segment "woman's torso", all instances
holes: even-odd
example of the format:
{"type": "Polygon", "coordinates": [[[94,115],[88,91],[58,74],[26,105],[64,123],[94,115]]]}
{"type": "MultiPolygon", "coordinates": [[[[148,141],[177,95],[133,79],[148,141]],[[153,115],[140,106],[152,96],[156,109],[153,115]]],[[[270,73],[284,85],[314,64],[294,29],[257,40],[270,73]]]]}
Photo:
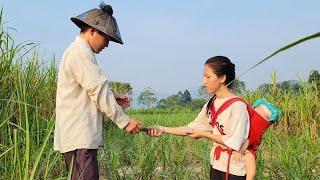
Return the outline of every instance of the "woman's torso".
{"type": "MultiPolygon", "coordinates": [[[[230,148],[235,150],[239,150],[243,141],[247,139],[249,132],[250,125],[249,124],[249,116],[246,108],[246,104],[242,102],[238,101],[232,104],[226,109],[217,116],[216,124],[213,129],[213,135],[222,135],[222,139],[225,144],[230,148]]],[[[215,150],[219,145],[223,149],[227,148],[227,147],[217,143],[214,143],[210,155],[210,161],[213,168],[227,173],[228,159],[229,156],[227,152],[220,152],[220,158],[216,159],[215,150]]],[[[237,163],[231,160],[229,167],[229,173],[239,176],[242,176],[246,174],[245,164],[243,160],[237,163]]],[[[216,110],[225,102],[233,97],[227,98],[218,98],[214,100],[214,106],[216,110]]]]}

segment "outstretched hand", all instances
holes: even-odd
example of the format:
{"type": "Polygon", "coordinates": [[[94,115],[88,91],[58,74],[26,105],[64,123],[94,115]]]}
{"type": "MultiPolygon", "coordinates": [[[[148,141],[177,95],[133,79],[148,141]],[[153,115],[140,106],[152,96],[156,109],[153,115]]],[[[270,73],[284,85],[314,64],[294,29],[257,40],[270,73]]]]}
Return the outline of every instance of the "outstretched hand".
{"type": "Polygon", "coordinates": [[[150,136],[154,137],[158,137],[164,132],[158,127],[148,127],[147,135],[148,134],[150,136]]]}
{"type": "Polygon", "coordinates": [[[129,96],[124,94],[114,93],[114,96],[117,102],[123,109],[127,109],[129,107],[132,100],[133,99],[129,96]]]}

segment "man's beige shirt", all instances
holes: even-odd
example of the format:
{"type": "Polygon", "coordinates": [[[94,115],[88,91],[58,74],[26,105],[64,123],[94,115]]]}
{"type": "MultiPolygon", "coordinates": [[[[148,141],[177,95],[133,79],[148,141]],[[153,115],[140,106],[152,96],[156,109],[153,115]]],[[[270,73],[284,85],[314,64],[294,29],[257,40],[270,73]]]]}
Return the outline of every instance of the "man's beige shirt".
{"type": "Polygon", "coordinates": [[[123,128],[129,123],[129,117],[123,113],[122,108],[117,103],[112,92],[110,91],[107,78],[103,71],[98,66],[93,51],[87,42],[80,37],[78,35],[65,52],[60,63],[58,77],[56,101],[56,117],[54,137],[54,150],[60,151],[62,153],[78,149],[86,148],[87,149],[96,149],[103,145],[102,125],[103,113],[107,115],[119,128],[123,128]]]}

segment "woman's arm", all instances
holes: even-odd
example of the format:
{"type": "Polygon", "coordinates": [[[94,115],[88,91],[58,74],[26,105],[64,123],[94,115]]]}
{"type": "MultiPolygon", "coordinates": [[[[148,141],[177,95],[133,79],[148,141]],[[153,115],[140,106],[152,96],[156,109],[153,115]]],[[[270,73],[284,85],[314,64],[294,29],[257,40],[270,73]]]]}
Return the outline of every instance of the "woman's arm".
{"type": "Polygon", "coordinates": [[[160,126],[159,128],[162,132],[166,133],[180,136],[184,136],[188,135],[187,132],[191,130],[193,130],[187,127],[188,126],[174,127],[168,127],[160,126]]]}
{"type": "Polygon", "coordinates": [[[196,118],[191,122],[187,125],[178,127],[172,127],[158,126],[151,128],[148,129],[148,135],[153,136],[159,136],[163,133],[167,133],[169,134],[181,136],[185,136],[189,135],[186,133],[189,132],[193,130],[204,131],[212,131],[212,128],[210,124],[209,123],[210,121],[207,116],[207,111],[206,109],[207,103],[206,103],[196,118]]]}
{"type": "Polygon", "coordinates": [[[189,137],[196,138],[194,139],[202,138],[204,138],[202,137],[207,138],[211,140],[215,141],[215,142],[220,144],[226,146],[224,142],[222,140],[222,136],[220,135],[213,135],[212,132],[200,131],[190,131],[188,132],[187,132],[189,137]]]}
{"type": "Polygon", "coordinates": [[[159,127],[155,127],[149,128],[148,133],[151,136],[159,136],[163,133],[164,133],[180,136],[184,136],[188,135],[187,132],[193,130],[191,129],[186,126],[177,127],[173,127],[157,126],[159,127]]]}

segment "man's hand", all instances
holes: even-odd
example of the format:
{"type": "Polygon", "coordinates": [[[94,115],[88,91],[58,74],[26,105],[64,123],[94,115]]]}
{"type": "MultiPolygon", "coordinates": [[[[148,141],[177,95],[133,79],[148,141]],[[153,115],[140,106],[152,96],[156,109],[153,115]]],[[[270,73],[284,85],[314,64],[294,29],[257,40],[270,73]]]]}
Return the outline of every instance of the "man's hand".
{"type": "Polygon", "coordinates": [[[130,119],[128,124],[125,126],[125,130],[129,133],[134,134],[139,132],[141,127],[141,125],[139,121],[132,119],[130,119]]]}
{"type": "Polygon", "coordinates": [[[123,94],[114,93],[114,96],[118,104],[124,109],[128,108],[129,107],[132,100],[132,98],[130,96],[123,94]]]}

